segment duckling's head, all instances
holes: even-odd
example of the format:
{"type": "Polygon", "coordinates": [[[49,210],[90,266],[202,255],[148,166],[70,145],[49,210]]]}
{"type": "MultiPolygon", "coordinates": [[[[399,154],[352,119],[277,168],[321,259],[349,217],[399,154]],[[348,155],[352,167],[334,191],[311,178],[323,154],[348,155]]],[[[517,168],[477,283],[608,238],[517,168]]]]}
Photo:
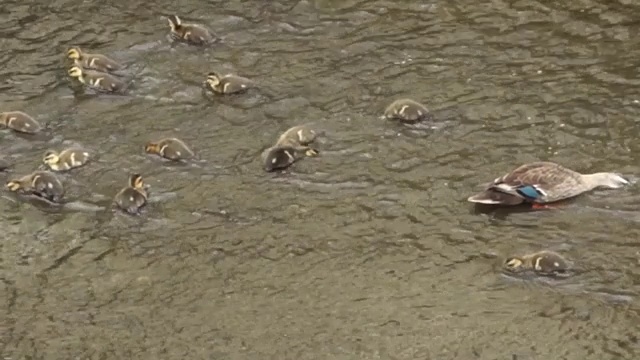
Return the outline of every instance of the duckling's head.
{"type": "Polygon", "coordinates": [[[4,112],[0,113],[0,124],[7,125],[7,122],[9,118],[9,114],[4,112]]]}
{"type": "Polygon", "coordinates": [[[60,159],[58,153],[52,150],[50,150],[45,152],[45,154],[43,158],[43,162],[48,165],[56,164],[58,163],[60,159]]]}
{"type": "Polygon", "coordinates": [[[81,78],[83,75],[83,70],[78,66],[72,66],[68,71],[68,75],[74,78],[81,78]]]}
{"type": "Polygon", "coordinates": [[[220,83],[221,76],[217,73],[213,72],[210,72],[207,76],[207,78],[206,83],[212,87],[218,86],[220,83]]]}
{"type": "Polygon", "coordinates": [[[181,25],[182,24],[180,18],[176,15],[171,15],[167,17],[167,18],[172,31],[176,31],[181,25]]]}
{"type": "Polygon", "coordinates": [[[503,265],[505,269],[506,270],[510,272],[520,272],[524,270],[524,260],[518,257],[511,257],[506,259],[503,265]]]}
{"type": "Polygon", "coordinates": [[[270,172],[279,169],[283,169],[293,164],[296,160],[295,153],[295,149],[287,147],[272,147],[274,148],[268,149],[264,157],[264,167],[265,171],[270,172]]]}
{"type": "Polygon", "coordinates": [[[129,179],[129,185],[133,188],[139,190],[144,190],[146,187],[143,180],[142,176],[139,174],[132,174],[129,179]]]}
{"type": "Polygon", "coordinates": [[[76,60],[80,59],[82,55],[81,49],[78,47],[71,47],[67,52],[67,56],[69,59],[76,60]]]}
{"type": "Polygon", "coordinates": [[[6,186],[10,191],[14,192],[20,190],[23,186],[21,182],[17,180],[13,180],[6,183],[6,186]]]}
{"type": "Polygon", "coordinates": [[[144,149],[146,153],[155,154],[159,154],[161,149],[160,145],[158,143],[150,142],[145,145],[144,149]]]}

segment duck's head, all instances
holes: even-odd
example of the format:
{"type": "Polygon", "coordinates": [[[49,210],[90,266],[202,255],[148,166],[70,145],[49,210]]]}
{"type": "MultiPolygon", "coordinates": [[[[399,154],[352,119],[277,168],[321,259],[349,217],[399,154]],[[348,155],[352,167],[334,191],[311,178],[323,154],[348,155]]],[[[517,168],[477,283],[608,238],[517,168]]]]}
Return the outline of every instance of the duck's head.
{"type": "Polygon", "coordinates": [[[519,257],[510,257],[505,260],[503,266],[505,270],[515,273],[520,272],[525,270],[524,267],[524,259],[523,259],[519,257]]]}
{"type": "Polygon", "coordinates": [[[67,52],[67,58],[74,60],[78,60],[81,58],[82,54],[82,52],[80,48],[78,47],[71,47],[67,52]]]}
{"type": "Polygon", "coordinates": [[[6,189],[7,187],[10,191],[15,192],[19,190],[23,187],[22,182],[21,182],[17,180],[12,180],[6,183],[6,189]]]}
{"type": "Polygon", "coordinates": [[[146,187],[143,180],[142,176],[139,174],[132,174],[129,178],[129,185],[133,188],[139,190],[144,190],[146,187]]]}
{"type": "Polygon", "coordinates": [[[268,149],[264,157],[264,164],[263,164],[265,171],[270,172],[278,169],[282,169],[288,167],[296,161],[295,153],[295,149],[287,147],[275,147],[268,149]]]}
{"type": "Polygon", "coordinates": [[[617,189],[625,186],[630,184],[630,182],[622,176],[620,174],[608,172],[601,172],[582,176],[587,182],[599,187],[602,187],[612,189],[617,189]]]}
{"type": "Polygon", "coordinates": [[[81,67],[77,66],[72,66],[68,71],[68,75],[72,77],[73,78],[78,78],[78,79],[82,78],[83,74],[83,71],[81,67]]]}
{"type": "Polygon", "coordinates": [[[215,87],[219,85],[221,80],[221,77],[218,73],[214,72],[210,72],[207,76],[205,83],[211,87],[215,87]]]}
{"type": "Polygon", "coordinates": [[[170,27],[172,31],[176,31],[181,25],[181,19],[176,15],[171,15],[167,17],[170,27]]]}
{"type": "Polygon", "coordinates": [[[161,149],[159,144],[158,143],[150,142],[144,146],[144,150],[146,153],[155,154],[159,154],[161,149]]]}
{"type": "Polygon", "coordinates": [[[43,158],[43,162],[47,165],[57,164],[60,160],[59,155],[58,153],[52,150],[47,150],[49,151],[46,151],[43,158]]]}

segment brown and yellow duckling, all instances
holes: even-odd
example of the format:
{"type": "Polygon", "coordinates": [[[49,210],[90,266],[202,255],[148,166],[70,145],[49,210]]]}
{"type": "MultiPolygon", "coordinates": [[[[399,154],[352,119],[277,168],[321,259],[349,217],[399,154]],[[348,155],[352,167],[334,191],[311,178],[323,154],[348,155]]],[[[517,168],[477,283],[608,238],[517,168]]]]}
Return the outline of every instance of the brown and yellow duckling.
{"type": "Polygon", "coordinates": [[[79,148],[70,148],[64,150],[59,153],[55,151],[51,150],[46,151],[43,160],[44,164],[52,170],[57,172],[66,171],[85,165],[90,159],[90,154],[89,152],[79,148]]]}
{"type": "Polygon", "coordinates": [[[0,123],[6,127],[17,132],[32,134],[38,133],[43,127],[34,119],[29,115],[23,112],[19,111],[0,112],[0,123]]]}
{"type": "Polygon", "coordinates": [[[263,165],[266,172],[287,168],[295,162],[304,157],[313,157],[318,156],[319,152],[318,150],[309,146],[317,137],[317,133],[306,125],[298,125],[290,128],[280,135],[275,145],[265,150],[262,154],[263,165]]]}
{"type": "Polygon", "coordinates": [[[400,99],[391,103],[385,110],[384,117],[388,119],[393,119],[402,121],[412,123],[427,119],[431,116],[429,110],[423,105],[411,99],[400,99]]]}
{"type": "Polygon", "coordinates": [[[225,75],[221,75],[215,72],[210,72],[207,76],[205,83],[208,90],[220,94],[231,94],[243,92],[254,86],[254,82],[250,79],[230,74],[225,75]]]}
{"type": "Polygon", "coordinates": [[[142,208],[146,205],[148,196],[148,186],[144,184],[141,174],[134,174],[129,177],[129,182],[128,186],[119,191],[114,198],[114,203],[122,210],[130,214],[138,214],[142,208]]]}
{"type": "Polygon", "coordinates": [[[72,66],[68,71],[69,76],[78,80],[82,84],[98,91],[112,93],[123,92],[126,88],[126,83],[122,81],[114,76],[107,73],[84,69],[79,66],[72,66]]]}
{"type": "Polygon", "coordinates": [[[184,24],[178,16],[174,15],[169,15],[168,19],[170,27],[170,36],[172,40],[180,41],[194,45],[205,45],[213,42],[217,39],[212,34],[210,30],[201,25],[195,24],[184,24]]]}
{"type": "Polygon", "coordinates": [[[17,179],[7,182],[6,187],[13,192],[20,192],[26,194],[32,194],[53,202],[60,202],[65,192],[64,187],[60,179],[53,173],[46,171],[35,171],[35,172],[17,179]]]}
{"type": "Polygon", "coordinates": [[[317,133],[307,125],[299,125],[290,128],[281,134],[276,143],[276,145],[285,146],[283,145],[300,146],[306,146],[312,143],[317,137],[317,133]]]}
{"type": "Polygon", "coordinates": [[[298,147],[290,146],[278,146],[276,145],[265,150],[262,154],[263,166],[265,171],[270,172],[277,170],[282,170],[290,166],[297,161],[308,155],[307,155],[305,150],[298,147]]]}
{"type": "Polygon", "coordinates": [[[111,72],[119,70],[123,68],[122,65],[102,54],[95,54],[85,53],[78,47],[71,47],[66,54],[68,58],[74,61],[75,64],[80,66],[81,68],[95,70],[103,72],[111,72]]]}
{"type": "Polygon", "coordinates": [[[176,138],[167,138],[154,142],[150,142],[145,145],[145,152],[152,154],[154,154],[173,161],[177,161],[186,160],[192,158],[194,155],[193,151],[182,141],[176,138]]]}
{"type": "Polygon", "coordinates": [[[557,253],[550,251],[541,251],[535,253],[527,254],[520,256],[515,256],[507,258],[503,264],[504,270],[514,273],[532,272],[539,275],[548,276],[567,276],[570,269],[570,265],[564,257],[557,253]]]}

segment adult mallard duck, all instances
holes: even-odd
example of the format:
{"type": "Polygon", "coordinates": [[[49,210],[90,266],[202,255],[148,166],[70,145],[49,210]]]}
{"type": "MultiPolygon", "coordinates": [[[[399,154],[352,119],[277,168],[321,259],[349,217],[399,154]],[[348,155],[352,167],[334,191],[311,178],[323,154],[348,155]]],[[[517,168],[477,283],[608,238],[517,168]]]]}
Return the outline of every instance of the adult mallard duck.
{"type": "Polygon", "coordinates": [[[515,256],[507,258],[503,265],[505,271],[513,273],[520,273],[528,271],[531,271],[537,274],[547,276],[567,276],[570,266],[567,260],[559,254],[551,251],[542,251],[534,253],[519,256],[515,256]]]}
{"type": "Polygon", "coordinates": [[[201,25],[195,24],[184,24],[178,16],[174,15],[167,16],[170,27],[170,38],[176,41],[180,41],[194,45],[204,45],[212,43],[217,39],[213,36],[210,30],[201,25]]]}
{"type": "Polygon", "coordinates": [[[92,54],[83,52],[79,47],[71,47],[67,52],[67,57],[72,60],[73,60],[76,65],[80,65],[82,68],[87,69],[95,70],[103,72],[111,72],[122,69],[122,65],[102,54],[92,54]]]}
{"type": "Polygon", "coordinates": [[[589,174],[582,174],[551,162],[534,162],[521,166],[509,173],[496,179],[482,192],[467,198],[470,202],[486,204],[517,205],[523,203],[531,203],[535,205],[550,203],[576,196],[599,187],[615,189],[628,185],[629,181],[616,173],[604,172],[589,174]]]}

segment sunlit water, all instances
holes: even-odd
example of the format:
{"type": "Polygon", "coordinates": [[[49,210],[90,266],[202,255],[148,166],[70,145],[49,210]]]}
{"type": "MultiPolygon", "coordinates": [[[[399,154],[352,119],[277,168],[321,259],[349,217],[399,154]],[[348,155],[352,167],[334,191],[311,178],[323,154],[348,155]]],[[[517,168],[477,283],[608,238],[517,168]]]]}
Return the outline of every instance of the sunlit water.
{"type": "Polygon", "coordinates": [[[582,172],[613,171],[638,177],[640,95],[638,75],[640,6],[631,0],[563,2],[523,1],[185,1],[123,2],[83,1],[22,2],[6,0],[0,8],[5,19],[0,25],[0,109],[25,110],[47,126],[47,137],[33,139],[2,130],[1,153],[15,165],[3,180],[27,173],[40,166],[44,151],[79,143],[98,154],[93,163],[64,176],[72,206],[58,210],[3,193],[0,252],[0,356],[8,359],[639,359],[640,193],[636,185],[621,190],[592,192],[553,211],[480,211],[464,200],[482,184],[527,161],[555,161],[582,172]],[[65,76],[64,53],[71,44],[109,55],[129,65],[126,73],[136,81],[129,96],[78,96],[65,76]],[[260,155],[287,127],[310,122],[320,132],[320,157],[301,161],[284,173],[268,174],[261,170],[260,155]],[[576,276],[561,280],[521,280],[502,276],[498,267],[505,256],[546,249],[561,252],[577,266],[576,276]],[[176,12],[186,20],[205,24],[224,39],[222,43],[206,50],[168,43],[166,15],[176,12]],[[111,211],[111,200],[133,171],[141,173],[152,187],[152,202],[141,217],[111,211]],[[429,105],[437,120],[420,128],[409,127],[379,119],[384,107],[398,97],[409,97],[429,105]],[[204,96],[200,85],[210,70],[235,73],[256,80],[260,89],[238,97],[204,96]],[[192,145],[200,160],[190,165],[171,165],[141,152],[144,142],[174,135],[192,145]]]}

